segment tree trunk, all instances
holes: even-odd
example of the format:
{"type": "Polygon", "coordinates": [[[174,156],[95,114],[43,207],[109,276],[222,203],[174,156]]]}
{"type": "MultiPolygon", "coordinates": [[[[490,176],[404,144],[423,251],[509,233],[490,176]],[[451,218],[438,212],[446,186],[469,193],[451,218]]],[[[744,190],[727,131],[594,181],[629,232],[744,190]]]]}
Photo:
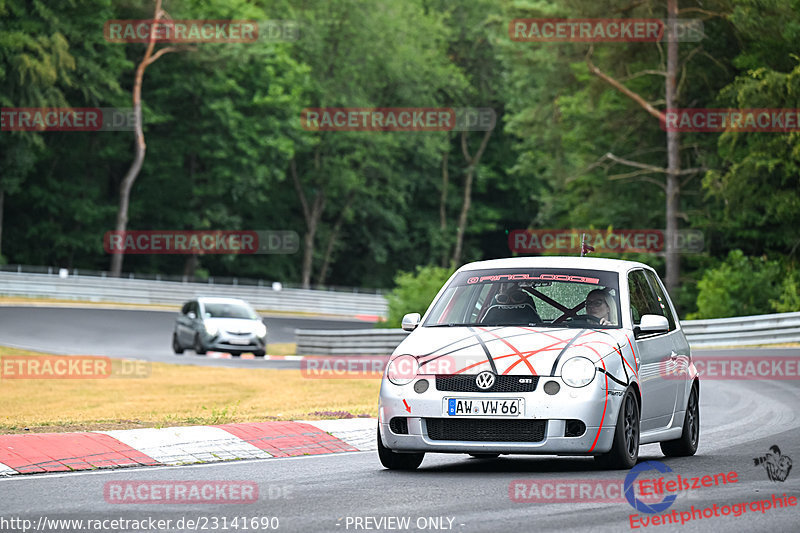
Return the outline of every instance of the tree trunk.
{"type": "Polygon", "coordinates": [[[460,265],[463,244],[463,240],[468,218],[468,214],[471,204],[471,194],[473,179],[479,162],[491,136],[493,129],[488,129],[485,133],[478,150],[474,156],[470,156],[466,141],[467,132],[462,130],[461,139],[462,152],[467,163],[464,191],[464,198],[458,222],[456,243],[451,262],[453,269],[460,265]]]}
{"type": "MultiPolygon", "coordinates": [[[[184,278],[194,277],[194,275],[200,265],[198,254],[192,254],[185,259],[183,273],[184,278]]],[[[193,191],[195,184],[195,180],[197,165],[197,157],[195,153],[190,153],[186,164],[190,185],[193,191]]],[[[189,205],[192,212],[198,212],[199,206],[198,197],[193,194],[192,195],[189,205]]]]}
{"type": "MultiPolygon", "coordinates": [[[[665,236],[666,288],[671,292],[678,288],[680,273],[680,259],[676,246],[680,192],[679,176],[683,173],[680,168],[679,135],[677,131],[667,131],[667,160],[666,177],[665,236]]],[[[665,100],[667,112],[676,108],[677,92],[676,80],[678,69],[678,43],[677,32],[678,0],[667,0],[667,68],[665,74],[665,100]]],[[[637,103],[651,115],[662,122],[666,119],[664,114],[643,98],[603,72],[591,62],[592,48],[590,47],[586,60],[589,71],[637,103]]],[[[644,169],[649,167],[656,171],[665,170],[612,157],[613,160],[644,169]]],[[[686,173],[696,172],[703,169],[687,169],[686,173]]]]}
{"type": "Polygon", "coordinates": [[[190,254],[186,259],[184,263],[183,276],[187,278],[193,278],[196,271],[199,265],[199,260],[197,254],[190,254]]]}
{"type": "MultiPolygon", "coordinates": [[[[141,169],[145,157],[146,147],[142,127],[140,94],[141,88],[141,75],[144,69],[137,69],[136,84],[134,91],[135,143],[135,156],[132,164],[121,183],[119,197],[119,206],[115,228],[116,232],[124,232],[127,228],[130,191],[141,169]]],[[[124,254],[120,252],[112,255],[111,268],[111,277],[119,277],[121,273],[124,254]]]]}
{"type": "MultiPolygon", "coordinates": [[[[119,205],[115,229],[118,232],[124,232],[127,228],[129,204],[131,189],[142,167],[146,151],[146,146],[143,132],[141,102],[141,93],[144,73],[146,68],[164,54],[175,51],[175,47],[166,47],[153,54],[155,43],[156,24],[152,24],[145,54],[136,71],[132,99],[134,114],[135,155],[132,164],[120,184],[119,205]]],[[[112,254],[111,269],[111,277],[120,277],[124,257],[123,253],[112,254]]],[[[161,8],[162,0],[156,0],[154,22],[164,18],[166,14],[161,8]]]]}
{"type": "Polygon", "coordinates": [[[310,282],[312,271],[315,236],[318,228],[319,223],[325,204],[325,195],[324,191],[318,191],[315,195],[313,205],[309,206],[307,199],[302,187],[296,167],[296,163],[294,157],[290,162],[290,171],[297,194],[301,204],[307,231],[304,237],[304,252],[302,268],[302,288],[310,288],[310,282]]]}
{"type": "Polygon", "coordinates": [[[4,201],[5,191],[0,188],[0,257],[2,254],[2,239],[3,221],[4,201]]]}
{"type": "Polygon", "coordinates": [[[336,221],[328,240],[322,264],[317,280],[317,285],[324,285],[332,256],[333,249],[345,216],[351,205],[355,195],[352,191],[348,196],[348,198],[336,221]]]}
{"type": "Polygon", "coordinates": [[[471,195],[472,183],[474,175],[474,166],[471,165],[467,167],[464,187],[462,208],[459,216],[457,229],[456,242],[451,262],[452,267],[455,268],[459,265],[461,257],[463,244],[463,239],[468,217],[468,213],[471,206],[471,195]]]}
{"type": "Polygon", "coordinates": [[[443,245],[441,263],[441,267],[447,267],[448,257],[447,248],[448,250],[446,233],[447,229],[447,220],[446,211],[447,197],[449,182],[449,169],[448,165],[449,153],[449,142],[448,145],[448,150],[444,152],[442,163],[442,189],[440,199],[440,233],[443,240],[443,245]]]}
{"type": "MultiPolygon", "coordinates": [[[[666,249],[666,285],[668,292],[673,293],[678,287],[679,282],[680,260],[676,247],[678,228],[678,206],[680,190],[679,174],[680,170],[679,147],[679,133],[672,128],[667,133],[667,145],[668,171],[666,175],[666,229],[665,233],[666,249]]],[[[677,0],[668,0],[668,26],[669,36],[667,46],[666,107],[668,112],[676,107],[676,79],[678,68],[678,44],[676,28],[678,12],[677,0]]]]}

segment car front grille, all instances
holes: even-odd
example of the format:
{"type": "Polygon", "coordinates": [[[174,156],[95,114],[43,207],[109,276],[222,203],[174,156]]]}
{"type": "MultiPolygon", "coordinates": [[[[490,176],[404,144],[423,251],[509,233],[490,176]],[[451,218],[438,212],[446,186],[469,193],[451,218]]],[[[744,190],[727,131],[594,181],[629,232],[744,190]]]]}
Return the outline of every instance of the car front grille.
{"type": "Polygon", "coordinates": [[[451,440],[456,441],[483,442],[541,442],[545,437],[546,420],[511,420],[436,418],[426,418],[425,420],[429,439],[439,441],[451,440]]]}
{"type": "Polygon", "coordinates": [[[456,374],[458,375],[436,375],[436,389],[440,391],[482,393],[486,392],[493,393],[509,392],[511,393],[532,392],[536,390],[539,378],[538,376],[500,375],[496,376],[495,382],[493,386],[487,389],[481,389],[476,384],[476,375],[456,374]]]}

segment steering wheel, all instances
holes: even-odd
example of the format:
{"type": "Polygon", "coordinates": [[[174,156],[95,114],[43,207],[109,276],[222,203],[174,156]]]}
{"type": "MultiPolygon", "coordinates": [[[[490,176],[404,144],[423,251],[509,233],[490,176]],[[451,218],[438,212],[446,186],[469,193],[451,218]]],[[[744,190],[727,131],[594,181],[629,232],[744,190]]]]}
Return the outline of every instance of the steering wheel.
{"type": "Polygon", "coordinates": [[[583,315],[575,315],[574,319],[572,318],[574,317],[568,317],[567,320],[586,320],[597,324],[601,324],[601,319],[595,316],[587,314],[583,315]]]}

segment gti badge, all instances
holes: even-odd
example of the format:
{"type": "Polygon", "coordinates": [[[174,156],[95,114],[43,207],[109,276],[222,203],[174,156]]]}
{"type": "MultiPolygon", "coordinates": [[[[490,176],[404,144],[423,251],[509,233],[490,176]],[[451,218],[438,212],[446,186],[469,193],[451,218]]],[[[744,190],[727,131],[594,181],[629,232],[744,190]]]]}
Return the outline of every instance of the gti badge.
{"type": "Polygon", "coordinates": [[[479,373],[476,377],[476,385],[481,389],[485,390],[489,389],[494,385],[495,381],[495,376],[492,372],[488,371],[484,371],[479,373]]]}

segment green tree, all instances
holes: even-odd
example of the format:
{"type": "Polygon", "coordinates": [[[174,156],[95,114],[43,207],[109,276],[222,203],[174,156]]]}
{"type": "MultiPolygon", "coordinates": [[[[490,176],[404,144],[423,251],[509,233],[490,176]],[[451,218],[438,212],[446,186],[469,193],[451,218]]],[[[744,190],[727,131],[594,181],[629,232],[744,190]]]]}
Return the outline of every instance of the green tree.
{"type": "MultiPolygon", "coordinates": [[[[730,247],[742,248],[748,255],[781,254],[797,260],[800,240],[797,230],[800,225],[800,132],[725,132],[719,136],[713,168],[705,176],[703,182],[709,201],[709,216],[720,233],[720,240],[730,247]]],[[[800,1],[764,0],[739,0],[730,18],[746,46],[734,62],[745,70],[719,92],[718,107],[800,109],[800,58],[791,44],[800,40],[800,1]]]]}
{"type": "MultiPolygon", "coordinates": [[[[103,38],[102,28],[105,21],[115,17],[111,0],[74,0],[54,3],[37,0],[0,0],[0,107],[75,107],[114,106],[121,93],[117,77],[126,65],[123,52],[110,48],[103,38]]],[[[95,202],[103,199],[98,186],[88,178],[101,163],[97,161],[89,164],[87,151],[98,147],[86,139],[94,137],[91,133],[21,132],[1,132],[0,137],[0,237],[4,221],[14,221],[7,229],[7,249],[34,264],[51,264],[54,260],[67,262],[77,254],[94,255],[101,251],[93,224],[103,217],[104,210],[95,208],[95,202]],[[68,166],[79,161],[81,170],[89,173],[55,177],[57,166],[68,166]]]]}
{"type": "Polygon", "coordinates": [[[433,266],[418,266],[414,272],[399,272],[395,278],[395,289],[387,296],[388,306],[388,316],[386,322],[379,323],[377,327],[399,327],[403,316],[408,313],[417,312],[423,315],[438,292],[453,273],[451,269],[433,266]]]}
{"type": "MultiPolygon", "coordinates": [[[[439,17],[426,15],[422,1],[402,2],[351,0],[338,0],[304,6],[296,12],[305,35],[294,47],[295,58],[310,66],[313,83],[307,97],[308,107],[434,107],[464,82],[445,54],[447,28],[439,17]]],[[[398,197],[402,198],[409,182],[413,180],[398,164],[407,154],[414,153],[423,160],[442,151],[442,136],[414,133],[324,132],[311,132],[299,138],[297,151],[289,166],[288,173],[295,189],[305,225],[301,279],[304,286],[309,286],[318,260],[318,237],[323,227],[330,225],[327,250],[333,248],[330,239],[338,238],[337,224],[340,217],[358,218],[348,212],[354,204],[360,205],[372,215],[385,208],[395,210],[398,197]]]]}
{"type": "Polygon", "coordinates": [[[732,250],[724,262],[717,267],[706,270],[698,285],[699,292],[697,302],[698,311],[690,315],[689,319],[714,318],[721,318],[762,314],[774,312],[774,305],[770,303],[780,297],[782,291],[781,282],[783,270],[779,262],[762,257],[748,257],[740,250],[732,250]]]}

